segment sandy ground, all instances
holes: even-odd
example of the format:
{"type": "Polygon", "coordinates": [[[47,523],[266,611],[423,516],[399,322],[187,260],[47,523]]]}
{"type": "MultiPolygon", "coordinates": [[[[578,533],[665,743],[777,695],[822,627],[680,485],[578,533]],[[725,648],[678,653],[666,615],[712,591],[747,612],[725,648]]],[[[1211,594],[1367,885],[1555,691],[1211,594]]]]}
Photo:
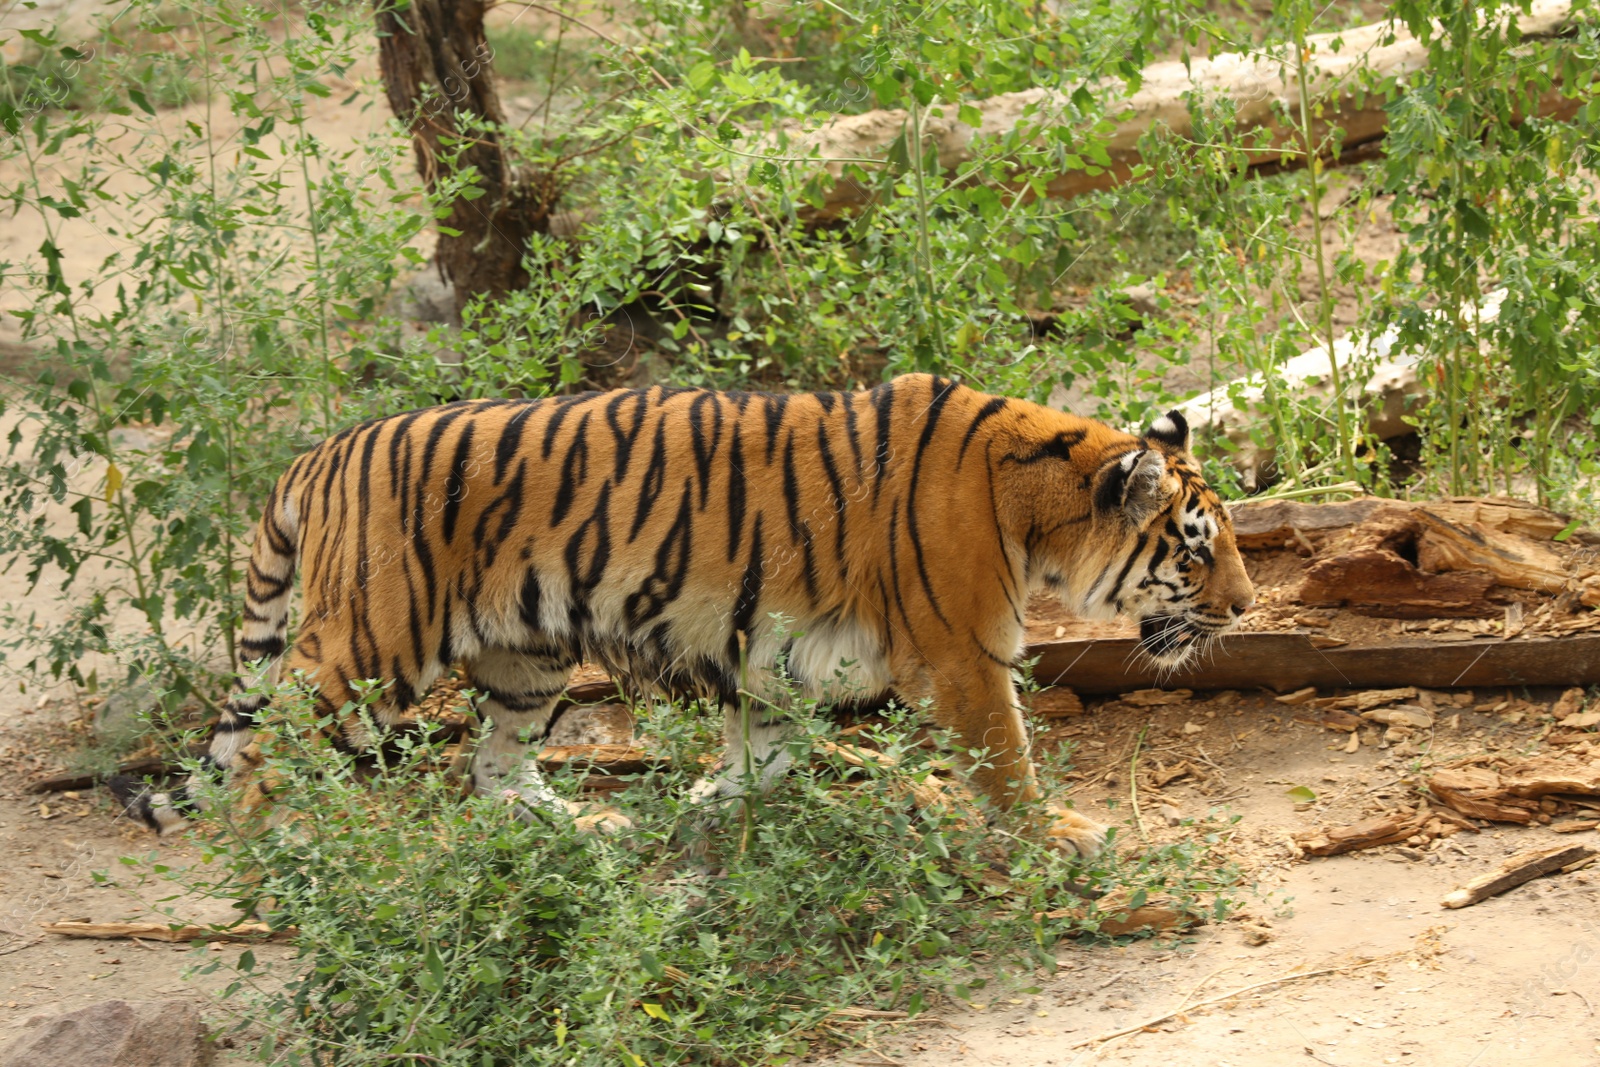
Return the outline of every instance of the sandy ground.
{"type": "MultiPolygon", "coordinates": [[[[1201,816],[1224,794],[1224,810],[1240,816],[1233,842],[1246,869],[1253,869],[1260,896],[1243,895],[1244,914],[1217,926],[1130,943],[1059,945],[1056,973],[1039,982],[1041,993],[937,1012],[941,1020],[874,1041],[882,1056],[910,1067],[952,1063],[1028,1067],[1106,1062],[1154,1066],[1259,1067],[1309,1061],[1343,1067],[1374,1065],[1600,1064],[1600,966],[1600,876],[1582,871],[1532,883],[1466,910],[1447,911],[1438,903],[1443,895],[1513,852],[1574,839],[1537,827],[1462,833],[1422,850],[1394,846],[1329,858],[1293,860],[1287,836],[1295,830],[1346,824],[1410,794],[1414,760],[1389,757],[1372,747],[1346,755],[1340,735],[1293,720],[1283,707],[1258,696],[1199,700],[1150,712],[1114,704],[1092,711],[1077,726],[1086,742],[1078,770],[1087,774],[1125,772],[1138,731],[1145,727],[1148,757],[1171,761],[1203,751],[1215,765],[1206,780],[1165,789],[1185,817],[1201,816]],[[1297,784],[1320,794],[1311,810],[1300,812],[1285,792],[1297,784]],[[1251,989],[1261,982],[1330,968],[1332,973],[1251,989]],[[1094,1040],[1154,1020],[1149,1027],[1100,1044],[1094,1040]]],[[[1466,712],[1458,731],[1435,731],[1435,752],[1538,751],[1533,724],[1501,724],[1492,714],[1466,712]]],[[[1077,794],[1079,804],[1124,823],[1125,842],[1136,842],[1125,779],[1120,790],[1102,784],[1077,794]]],[[[845,1052],[837,1061],[871,1065],[873,1052],[845,1052]]]]}
{"type": "MultiPolygon", "coordinates": [[[[917,1024],[856,1037],[863,1044],[826,1058],[830,1063],[924,1067],[955,1062],[1023,1067],[1101,1062],[1265,1067],[1306,1059],[1342,1067],[1384,1063],[1453,1065],[1531,1063],[1560,1067],[1600,1063],[1600,875],[1584,871],[1542,879],[1467,910],[1445,911],[1442,895],[1514,851],[1577,838],[1536,827],[1465,832],[1418,850],[1394,846],[1327,859],[1294,859],[1292,831],[1351,822],[1414,794],[1413,779],[1428,759],[1396,758],[1372,747],[1345,753],[1346,736],[1295,720],[1294,712],[1259,694],[1197,694],[1186,702],[1148,710],[1111,700],[1066,723],[1041,724],[1043,744],[1069,737],[1081,746],[1069,790],[1083,809],[1121,825],[1124,849],[1140,847],[1125,775],[1140,730],[1145,765],[1189,759],[1204,770],[1144,796],[1143,823],[1157,841],[1200,831],[1166,826],[1161,808],[1217,825],[1237,814],[1225,847],[1250,875],[1241,914],[1220,924],[1144,940],[1058,945],[1056,972],[1038,979],[1039,992],[975,1004],[947,1003],[917,1024]],[[1310,786],[1320,799],[1303,812],[1286,793],[1295,785],[1310,786]],[[1085,1048],[1082,1043],[1154,1020],[1150,1028],[1085,1048]]],[[[181,867],[199,861],[199,849],[182,837],[161,842],[119,817],[103,791],[41,797],[22,791],[28,779],[59,766],[79,711],[63,693],[40,708],[36,693],[0,694],[0,850],[9,858],[0,875],[0,1048],[12,1027],[35,1013],[111,998],[197,998],[218,1030],[235,1024],[232,1007],[211,998],[224,974],[184,978],[198,958],[188,947],[67,940],[38,932],[38,921],[156,919],[160,884],[139,892],[119,857],[160,851],[161,862],[181,867]]],[[[1439,754],[1539,751],[1536,720],[1513,724],[1468,708],[1456,729],[1440,726],[1432,741],[1439,754]]],[[[186,921],[220,921],[229,914],[225,903],[180,899],[161,904],[186,921]]],[[[287,962],[287,947],[255,946],[264,962],[287,962]]],[[[1498,701],[1505,694],[1480,691],[1471,700],[1498,701]]]]}
{"type": "MultiPolygon", "coordinates": [[[[1040,992],[971,1005],[943,1004],[927,1021],[865,1035],[829,1060],[872,1067],[926,1067],[954,1063],[1028,1067],[1100,1062],[1163,1066],[1268,1067],[1306,1061],[1343,1067],[1390,1063],[1459,1067],[1536,1063],[1549,1067],[1600,1064],[1600,875],[1583,871],[1538,881],[1465,911],[1444,911],[1438,898],[1511,852],[1565,838],[1538,827],[1464,833],[1410,855],[1395,846],[1329,859],[1294,860],[1287,838],[1295,830],[1349,822],[1408,792],[1412,765],[1372,748],[1343,753],[1343,737],[1305,724],[1260,695],[1198,696],[1190,703],[1145,710],[1113,702],[1057,729],[1081,744],[1075,799],[1089,811],[1125,825],[1124,847],[1137,847],[1124,771],[1141,727],[1152,760],[1204,755],[1207,775],[1165,787],[1166,798],[1186,817],[1201,817],[1214,807],[1240,817],[1230,842],[1260,889],[1244,895],[1244,916],[1183,934],[1114,944],[1062,944],[1055,973],[1039,979],[1040,992]],[[1293,784],[1312,787],[1322,799],[1303,812],[1284,794],[1293,784]],[[1252,988],[1261,982],[1326,969],[1331,973],[1252,988]],[[1132,1033],[1099,1044],[1094,1039],[1132,1027],[1132,1033]]],[[[70,691],[21,690],[12,678],[0,694],[0,999],[0,1048],[26,1017],[110,998],[198,998],[211,1025],[224,1031],[236,1021],[214,995],[224,975],[184,977],[200,959],[186,946],[64,940],[40,932],[37,923],[61,918],[154,919],[159,886],[138,894],[119,857],[158,851],[164,864],[198,863],[200,850],[183,837],[160,842],[119,817],[103,791],[41,797],[24,792],[27,782],[66,763],[80,709],[70,691]]],[[[1450,752],[1536,749],[1536,722],[1511,723],[1466,710],[1458,733],[1439,733],[1434,744],[1450,752]]],[[[60,236],[68,278],[81,277],[122,244],[93,221],[67,219],[60,236]]],[[[386,114],[316,103],[308,125],[321,136],[347,138],[377,127],[386,114]]],[[[25,213],[0,228],[0,259],[37,248],[44,233],[25,213]]],[[[1395,233],[1381,212],[1357,238],[1364,259],[1392,256],[1395,233]]],[[[163,905],[187,921],[217,921],[229,914],[223,904],[178,898],[163,905]]],[[[26,596],[21,574],[0,574],[0,600],[15,604],[26,596]]],[[[0,5],[0,26],[35,20],[14,5],[0,5]]],[[[291,949],[256,945],[257,957],[282,964],[291,949]]],[[[47,588],[27,599],[44,614],[57,610],[47,588]]],[[[83,6],[52,0],[46,8],[71,14],[83,6]]],[[[222,1063],[241,1061],[242,1052],[223,1050],[222,1063]]]]}

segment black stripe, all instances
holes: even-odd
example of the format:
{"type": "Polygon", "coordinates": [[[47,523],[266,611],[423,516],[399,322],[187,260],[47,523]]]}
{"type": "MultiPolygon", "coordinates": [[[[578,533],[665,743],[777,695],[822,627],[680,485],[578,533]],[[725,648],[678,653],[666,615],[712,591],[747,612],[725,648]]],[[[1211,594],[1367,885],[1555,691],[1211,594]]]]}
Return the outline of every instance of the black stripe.
{"type": "Polygon", "coordinates": [[[632,543],[646,521],[664,487],[667,462],[665,431],[665,418],[657,421],[652,448],[651,458],[640,490],[635,514],[628,537],[628,543],[632,543]]]}
{"type": "Polygon", "coordinates": [[[712,473],[712,464],[719,444],[722,430],[723,414],[720,398],[714,392],[704,392],[691,402],[688,415],[692,446],[700,479],[699,507],[703,512],[707,506],[712,473]],[[712,426],[708,439],[704,423],[704,408],[709,406],[712,414],[712,426]]]}
{"type": "Polygon", "coordinates": [[[609,479],[602,483],[595,507],[569,538],[564,552],[570,583],[572,598],[570,617],[575,624],[582,624],[591,617],[586,597],[597,587],[604,575],[610,556],[609,505],[612,485],[609,479]],[[586,553],[586,546],[592,539],[593,545],[586,553]],[[588,563],[584,566],[584,558],[587,553],[588,563]]]}
{"type": "Polygon", "coordinates": [[[767,446],[766,447],[766,461],[769,465],[773,462],[776,446],[785,412],[789,399],[786,395],[762,395],[764,407],[767,446]]]}
{"type": "Polygon", "coordinates": [[[588,443],[586,429],[592,413],[586,412],[580,420],[571,443],[563,458],[560,479],[550,519],[550,527],[556,527],[561,523],[570,510],[578,489],[587,478],[588,443]]]}
{"type": "Polygon", "coordinates": [[[614,442],[614,481],[620,485],[624,479],[634,443],[644,424],[648,403],[647,393],[630,390],[618,393],[605,407],[605,419],[613,434],[614,442]],[[618,419],[622,405],[633,400],[632,426],[625,431],[618,419]]]}
{"type": "Polygon", "coordinates": [[[599,394],[591,392],[559,398],[554,401],[556,409],[547,422],[541,448],[541,459],[549,459],[552,452],[557,434],[566,417],[574,407],[594,398],[599,394]]]}
{"type": "Polygon", "coordinates": [[[460,435],[445,483],[445,502],[442,515],[442,531],[446,545],[452,543],[463,500],[467,493],[467,477],[471,446],[476,424],[469,420],[460,435]]]}
{"type": "Polygon", "coordinates": [[[835,463],[825,421],[818,421],[817,428],[817,439],[818,451],[834,500],[835,524],[835,546],[841,573],[848,573],[848,562],[845,551],[846,539],[845,509],[846,503],[842,482],[835,463]]]}
{"type": "Polygon", "coordinates": [[[524,403],[521,409],[509,418],[503,427],[496,445],[494,473],[494,483],[498,484],[503,480],[512,460],[520,449],[522,436],[533,414],[542,402],[535,400],[524,403]]]}
{"type": "Polygon", "coordinates": [[[990,418],[1004,409],[1008,403],[1007,398],[999,397],[993,397],[983,405],[966,430],[958,456],[957,469],[959,470],[965,454],[980,426],[990,418]]]}
{"type": "Polygon", "coordinates": [[[926,565],[925,554],[920,538],[917,515],[917,490],[925,452],[934,436],[944,407],[955,388],[955,384],[935,376],[932,381],[933,397],[926,412],[924,425],[913,461],[906,511],[908,533],[911,541],[920,581],[936,616],[949,630],[951,626],[933,589],[926,565]]]}
{"type": "Polygon", "coordinates": [[[1121,588],[1124,581],[1138,558],[1142,553],[1147,541],[1147,536],[1146,532],[1141,532],[1138,536],[1133,550],[1126,559],[1107,598],[1108,602],[1114,600],[1121,588]]]}
{"type": "Polygon", "coordinates": [[[742,447],[742,426],[735,422],[730,445],[730,453],[727,510],[727,562],[732,563],[736,557],[742,536],[747,499],[746,477],[742,469],[744,459],[742,447]]]}
{"type": "Polygon", "coordinates": [[[685,478],[678,516],[657,549],[654,569],[639,589],[628,597],[624,606],[624,617],[630,630],[637,630],[664,610],[666,606],[678,597],[684,584],[691,556],[692,506],[693,487],[690,479],[685,478]]]}
{"type": "Polygon", "coordinates": [[[740,633],[749,634],[759,605],[764,577],[764,563],[762,539],[762,516],[758,513],[754,522],[751,537],[751,552],[740,585],[732,612],[732,625],[727,648],[729,663],[738,663],[738,637],[740,633]]]}
{"type": "Polygon", "coordinates": [[[817,572],[813,536],[809,522],[800,518],[800,492],[794,458],[794,435],[791,430],[786,441],[782,465],[783,493],[791,535],[802,547],[803,559],[803,576],[808,596],[814,604],[819,597],[817,572]]]}
{"type": "Polygon", "coordinates": [[[876,505],[888,467],[890,452],[890,442],[891,420],[895,388],[893,383],[884,383],[872,388],[871,395],[876,413],[876,438],[875,461],[876,466],[873,496],[876,505]]]}

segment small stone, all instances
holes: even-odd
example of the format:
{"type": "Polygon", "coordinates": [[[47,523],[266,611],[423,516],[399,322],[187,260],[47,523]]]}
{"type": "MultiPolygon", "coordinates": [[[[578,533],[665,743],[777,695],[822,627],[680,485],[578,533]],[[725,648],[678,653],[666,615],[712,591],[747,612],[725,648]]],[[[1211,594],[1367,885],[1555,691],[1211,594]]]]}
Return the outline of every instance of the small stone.
{"type": "Polygon", "coordinates": [[[1190,721],[1184,724],[1183,731],[1184,735],[1192,735],[1200,733],[1204,730],[1204,726],[1190,721]]]}

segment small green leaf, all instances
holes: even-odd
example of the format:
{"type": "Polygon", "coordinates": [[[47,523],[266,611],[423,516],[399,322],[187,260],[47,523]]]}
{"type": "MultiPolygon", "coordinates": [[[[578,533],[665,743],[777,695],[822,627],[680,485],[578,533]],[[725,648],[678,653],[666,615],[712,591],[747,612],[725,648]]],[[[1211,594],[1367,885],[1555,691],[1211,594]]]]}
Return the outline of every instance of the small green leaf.
{"type": "Polygon", "coordinates": [[[641,1006],[645,1013],[651,1017],[666,1022],[671,1022],[670,1017],[664,1008],[659,1004],[647,1002],[643,1002],[641,1006]]]}
{"type": "Polygon", "coordinates": [[[1570,538],[1581,526],[1581,520],[1575,519],[1559,532],[1552,536],[1552,540],[1558,542],[1564,542],[1570,538]]]}
{"type": "Polygon", "coordinates": [[[130,88],[128,91],[129,100],[143,111],[150,115],[154,116],[156,112],[154,108],[145,96],[140,90],[130,88]]]}
{"type": "Polygon", "coordinates": [[[1314,791],[1307,787],[1303,786],[1296,786],[1286,791],[1286,795],[1297,803],[1310,803],[1316,801],[1316,795],[1314,791]]]}

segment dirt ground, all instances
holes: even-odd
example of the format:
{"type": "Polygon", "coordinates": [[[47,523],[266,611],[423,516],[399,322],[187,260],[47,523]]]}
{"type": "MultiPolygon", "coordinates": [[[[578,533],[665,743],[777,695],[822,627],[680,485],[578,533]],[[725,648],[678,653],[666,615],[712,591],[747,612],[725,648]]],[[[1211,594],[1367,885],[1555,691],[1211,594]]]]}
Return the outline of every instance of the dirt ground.
{"type": "MultiPolygon", "coordinates": [[[[1419,773],[1457,754],[1539,752],[1543,721],[1488,711],[1509,697],[1547,702],[1557,694],[1478,691],[1431,735],[1432,756],[1395,756],[1368,744],[1348,753],[1347,739],[1262,693],[1199,694],[1172,704],[1144,707],[1118,700],[1091,701],[1084,715],[1039,724],[1041,745],[1075,741],[1079,755],[1067,788],[1080,808],[1120,825],[1123,849],[1140,848],[1140,822],[1155,841],[1221,828],[1225,849],[1249,875],[1241,914],[1223,923],[1143,940],[1057,946],[1057,971],[1038,980],[1039,992],[972,1004],[948,1003],[915,1025],[856,1036],[863,1044],[829,1058],[832,1063],[921,1067],[957,1062],[1033,1067],[1098,1062],[1266,1067],[1305,1058],[1342,1067],[1383,1063],[1458,1065],[1536,1062],[1551,1067],[1600,1063],[1600,966],[1600,874],[1583,870],[1541,879],[1466,910],[1445,911],[1439,898],[1512,852],[1596,834],[1559,835],[1541,826],[1484,828],[1415,848],[1400,844],[1326,859],[1297,859],[1292,832],[1352,822],[1414,796],[1419,773]],[[1136,820],[1126,779],[1137,741],[1144,785],[1136,820]],[[1194,770],[1151,793],[1147,771],[1185,762],[1194,770]],[[1303,785],[1318,794],[1314,804],[1298,804],[1287,792],[1303,785]],[[1198,819],[1200,827],[1170,826],[1169,819],[1198,819]],[[1127,1036],[1085,1045],[1131,1027],[1127,1036]]],[[[184,977],[200,959],[187,946],[69,940],[40,932],[36,923],[59,919],[160,920],[157,885],[140,899],[118,857],[158,851],[167,865],[196,864],[200,849],[182,837],[161,842],[119,817],[104,791],[38,796],[23,792],[27,780],[59,766],[79,710],[65,693],[47,701],[13,689],[0,697],[0,847],[10,859],[0,871],[0,1048],[28,1016],[110,998],[197,998],[213,1027],[223,1031],[237,1022],[213,996],[223,975],[184,977]]],[[[179,899],[160,905],[186,921],[219,921],[229,914],[223,903],[179,899]]],[[[262,961],[287,963],[291,949],[257,945],[262,961]]],[[[222,1063],[244,1062],[241,1049],[223,1052],[222,1063]]],[[[241,946],[217,946],[212,952],[237,955],[241,946]]]]}
{"type": "MultiPolygon", "coordinates": [[[[1596,836],[1556,834],[1541,826],[1464,832],[1421,848],[1401,844],[1324,859],[1297,858],[1292,833],[1354,821],[1415,795],[1416,778],[1433,760],[1492,751],[1526,754],[1541,750],[1542,719],[1487,711],[1510,697],[1549,704],[1556,694],[1477,691],[1466,698],[1457,725],[1434,729],[1429,756],[1398,756],[1370,745],[1346,752],[1347,736],[1306,722],[1266,693],[1200,694],[1179,703],[1144,708],[1119,700],[1091,702],[1086,715],[1042,726],[1044,743],[1069,739],[1079,745],[1071,796],[1082,809],[1122,826],[1122,848],[1141,845],[1127,776],[1137,740],[1142,763],[1196,767],[1139,803],[1145,831],[1158,841],[1199,830],[1168,825],[1167,815],[1219,825],[1237,815],[1225,845],[1254,880],[1235,919],[1179,934],[1104,944],[1062,943],[1055,973],[1040,977],[1039,992],[978,1004],[947,1004],[912,1025],[867,1034],[828,1061],[865,1067],[929,1067],[952,1063],[1031,1067],[1108,1062],[1155,1067],[1269,1067],[1306,1061],[1343,1067],[1388,1063],[1458,1067],[1535,1063],[1550,1067],[1600,1064],[1600,873],[1583,870],[1538,880],[1463,911],[1445,911],[1438,902],[1445,893],[1520,849],[1596,836]],[[1318,794],[1314,804],[1298,804],[1287,792],[1302,785],[1318,794]]],[[[186,946],[69,940],[40,932],[39,922],[68,918],[158,920],[159,885],[139,895],[119,857],[157,852],[174,867],[200,862],[198,845],[182,837],[160,841],[120,817],[103,790],[42,797],[25,792],[26,783],[65,764],[81,711],[70,691],[20,690],[12,679],[0,696],[0,995],[0,1049],[28,1017],[109,999],[197,998],[212,1029],[225,1031],[237,1021],[214,996],[226,975],[185,976],[209,954],[238,955],[242,946],[220,946],[198,955],[186,946]]],[[[63,226],[68,276],[80,275],[122,244],[90,219],[63,226]]],[[[376,127],[385,115],[313,104],[312,131],[348,137],[376,127]]],[[[1356,237],[1358,256],[1369,261],[1392,256],[1397,234],[1382,211],[1356,237]]],[[[37,222],[24,213],[0,231],[0,253],[38,247],[37,222]]],[[[224,904],[179,898],[160,905],[186,921],[208,922],[228,917],[224,904]]],[[[0,574],[0,600],[16,604],[26,593],[21,573],[0,574]]],[[[286,963],[292,949],[261,944],[252,948],[264,963],[286,963]]],[[[27,599],[44,614],[57,607],[44,589],[27,599]]],[[[222,1048],[220,1063],[245,1062],[244,1050],[222,1048]]],[[[33,18],[12,8],[0,23],[33,18]]],[[[0,342],[17,342],[14,326],[5,326],[0,342]]],[[[52,0],[51,12],[83,7],[52,0]]]]}

